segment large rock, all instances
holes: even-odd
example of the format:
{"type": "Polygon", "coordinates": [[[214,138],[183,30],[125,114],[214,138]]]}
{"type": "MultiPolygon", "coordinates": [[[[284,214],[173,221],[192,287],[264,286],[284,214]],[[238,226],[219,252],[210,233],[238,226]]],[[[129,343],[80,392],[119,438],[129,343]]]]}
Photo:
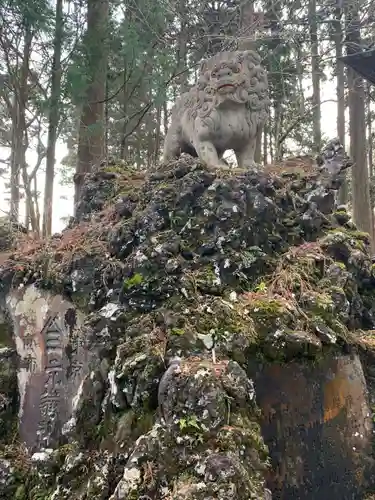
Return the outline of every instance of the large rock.
{"type": "Polygon", "coordinates": [[[367,392],[371,387],[372,332],[375,328],[375,282],[373,265],[368,252],[368,236],[355,228],[342,207],[336,211],[334,194],[339,185],[342,171],[330,157],[319,166],[301,161],[265,168],[263,172],[208,169],[188,155],[179,160],[145,174],[111,165],[87,176],[78,216],[62,234],[25,250],[20,248],[0,267],[5,320],[20,358],[18,389],[21,405],[20,437],[31,446],[37,445],[32,460],[19,461],[20,448],[4,436],[2,457],[7,499],[18,492],[19,498],[50,498],[54,500],[189,499],[270,499],[270,486],[274,499],[313,499],[324,483],[324,497],[362,500],[372,481],[372,416],[367,392]],[[48,373],[49,327],[43,329],[49,317],[55,317],[53,336],[63,369],[57,379],[63,384],[65,400],[59,394],[58,413],[48,419],[55,429],[44,433],[45,441],[37,441],[38,408],[44,383],[52,378],[48,373]],[[36,372],[24,367],[25,348],[23,330],[25,322],[33,340],[36,372]],[[73,360],[82,360],[82,367],[72,379],[73,360]],[[75,318],[73,326],[65,315],[75,318]],[[24,304],[33,303],[29,312],[24,304]]]}
{"type": "Polygon", "coordinates": [[[364,477],[371,471],[372,435],[373,430],[371,410],[368,401],[366,384],[361,364],[357,355],[338,354],[318,360],[314,365],[293,361],[287,364],[273,363],[262,366],[258,369],[255,382],[259,405],[262,409],[262,433],[269,448],[274,471],[270,476],[270,484],[274,493],[274,499],[297,499],[315,500],[318,486],[320,498],[359,498],[363,493],[358,493],[358,477],[351,477],[352,474],[364,477]]]}

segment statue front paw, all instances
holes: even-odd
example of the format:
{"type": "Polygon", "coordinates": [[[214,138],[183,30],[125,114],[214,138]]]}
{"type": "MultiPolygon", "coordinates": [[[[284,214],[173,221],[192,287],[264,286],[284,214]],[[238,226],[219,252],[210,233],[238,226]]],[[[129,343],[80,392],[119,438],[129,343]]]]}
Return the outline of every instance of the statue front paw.
{"type": "Polygon", "coordinates": [[[230,170],[231,168],[230,164],[229,166],[225,161],[218,160],[214,165],[212,162],[211,167],[211,168],[223,170],[230,170]]]}

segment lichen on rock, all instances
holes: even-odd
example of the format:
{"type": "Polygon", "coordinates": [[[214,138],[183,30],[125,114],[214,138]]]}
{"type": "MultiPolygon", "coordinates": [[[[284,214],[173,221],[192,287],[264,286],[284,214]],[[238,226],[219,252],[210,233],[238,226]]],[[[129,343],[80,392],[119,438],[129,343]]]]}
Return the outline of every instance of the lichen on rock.
{"type": "MultiPolygon", "coordinates": [[[[89,369],[75,397],[73,416],[63,430],[60,447],[12,470],[12,454],[4,454],[4,471],[17,487],[19,500],[45,498],[56,500],[126,500],[139,499],[208,500],[240,500],[269,498],[265,480],[272,464],[261,431],[255,384],[248,369],[251,362],[272,363],[304,359],[307,364],[358,343],[375,325],[375,274],[368,250],[368,237],[354,227],[343,208],[335,211],[334,196],[340,173],[301,163],[265,167],[262,172],[208,168],[185,154],[178,160],[145,173],[124,166],[106,165],[86,177],[77,217],[64,232],[44,242],[26,241],[0,266],[0,276],[8,288],[36,286],[65,296],[87,315],[77,339],[71,338],[72,348],[85,350],[89,369]],[[158,386],[172,359],[180,358],[178,369],[173,371],[161,393],[158,386]],[[38,485],[32,478],[39,474],[38,485]]],[[[4,436],[1,447],[9,447],[9,436],[4,436]]]]}

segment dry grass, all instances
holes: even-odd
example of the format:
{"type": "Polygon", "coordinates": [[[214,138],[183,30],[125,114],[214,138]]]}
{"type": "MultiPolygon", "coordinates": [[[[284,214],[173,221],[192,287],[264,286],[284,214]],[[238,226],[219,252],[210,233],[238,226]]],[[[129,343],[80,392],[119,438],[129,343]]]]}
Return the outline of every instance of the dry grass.
{"type": "Polygon", "coordinates": [[[12,267],[16,270],[22,271],[27,268],[31,268],[40,261],[49,258],[51,266],[61,269],[66,268],[72,261],[74,257],[89,255],[105,255],[109,251],[106,239],[108,232],[108,228],[112,226],[117,220],[117,216],[114,210],[113,205],[100,213],[100,217],[96,220],[88,222],[82,222],[70,229],[66,229],[57,237],[53,237],[45,239],[36,237],[35,235],[23,234],[19,237],[15,250],[0,254],[0,264],[12,267]]]}
{"type": "Polygon", "coordinates": [[[299,302],[300,298],[306,294],[310,296],[321,295],[314,285],[314,273],[316,272],[318,263],[327,261],[328,257],[324,253],[318,243],[305,243],[299,246],[290,248],[279,260],[273,273],[266,277],[256,291],[246,293],[241,296],[245,301],[253,305],[258,303],[271,310],[276,307],[276,311],[280,308],[286,313],[290,314],[299,322],[301,327],[308,328],[311,322],[311,318],[305,313],[299,302]]]}
{"type": "MultiPolygon", "coordinates": [[[[107,237],[109,230],[120,220],[114,206],[113,198],[106,201],[103,211],[95,213],[89,222],[81,222],[72,228],[65,230],[56,237],[52,237],[45,239],[30,233],[26,234],[20,233],[16,238],[16,246],[9,251],[0,253],[0,264],[20,270],[28,268],[33,269],[34,265],[43,260],[49,260],[49,266],[62,270],[68,266],[74,258],[87,255],[91,256],[95,255],[106,256],[109,252],[107,237]]],[[[113,181],[115,183],[114,198],[126,195],[137,201],[139,192],[147,179],[147,172],[125,167],[120,167],[113,166],[113,172],[117,175],[113,181]]],[[[112,171],[109,167],[108,172],[112,171]]]]}
{"type": "Polygon", "coordinates": [[[312,290],[311,279],[318,262],[325,261],[328,259],[318,243],[312,243],[305,243],[296,247],[292,247],[283,255],[278,263],[274,272],[271,277],[267,286],[270,293],[279,295],[293,301],[296,289],[301,294],[312,290]]]}
{"type": "Polygon", "coordinates": [[[357,344],[361,345],[364,349],[368,349],[372,351],[375,350],[375,330],[367,330],[365,331],[361,330],[357,330],[354,337],[357,344]]]}
{"type": "Polygon", "coordinates": [[[279,162],[275,162],[271,164],[266,164],[264,167],[264,172],[272,177],[279,176],[282,174],[294,174],[302,178],[317,178],[320,174],[320,170],[318,166],[313,158],[308,156],[298,156],[296,157],[291,157],[279,162]]]}

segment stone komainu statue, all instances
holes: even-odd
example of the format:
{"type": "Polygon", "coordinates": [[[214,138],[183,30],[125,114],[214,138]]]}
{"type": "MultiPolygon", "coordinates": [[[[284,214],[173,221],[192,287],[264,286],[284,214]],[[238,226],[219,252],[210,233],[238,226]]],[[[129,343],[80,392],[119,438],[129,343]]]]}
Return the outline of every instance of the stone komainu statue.
{"type": "Polygon", "coordinates": [[[252,51],[237,51],[233,52],[222,52],[209,59],[202,61],[197,84],[177,100],[172,111],[172,121],[165,140],[163,162],[166,163],[184,153],[188,153],[199,158],[210,166],[221,166],[225,163],[220,159],[226,150],[233,149],[236,155],[239,168],[255,168],[254,157],[257,133],[266,120],[269,106],[267,72],[260,65],[260,56],[252,51]]]}

